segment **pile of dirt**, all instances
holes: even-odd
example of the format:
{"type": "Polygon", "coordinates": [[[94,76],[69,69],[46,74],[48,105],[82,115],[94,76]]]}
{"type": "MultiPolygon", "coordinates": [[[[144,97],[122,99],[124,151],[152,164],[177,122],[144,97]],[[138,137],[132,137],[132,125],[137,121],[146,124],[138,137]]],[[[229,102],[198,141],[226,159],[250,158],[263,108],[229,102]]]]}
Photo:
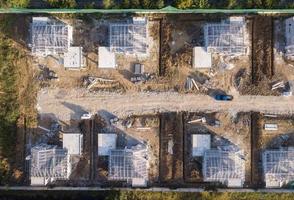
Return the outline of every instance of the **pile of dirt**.
{"type": "Polygon", "coordinates": [[[252,65],[250,73],[243,70],[239,71],[234,78],[234,82],[235,86],[239,91],[241,95],[250,95],[279,96],[282,92],[278,90],[271,90],[272,83],[279,80],[283,80],[280,74],[276,74],[274,69],[273,58],[273,21],[272,17],[264,16],[257,16],[253,18],[252,37],[252,65]]]}
{"type": "Polygon", "coordinates": [[[277,81],[279,80],[283,80],[280,75],[277,74],[273,75],[271,79],[267,78],[267,76],[263,74],[263,76],[259,77],[259,81],[255,84],[251,84],[252,78],[250,75],[246,75],[242,77],[239,77],[240,80],[239,81],[238,89],[241,95],[253,95],[272,96],[280,96],[281,94],[281,90],[272,90],[272,83],[277,81]]]}

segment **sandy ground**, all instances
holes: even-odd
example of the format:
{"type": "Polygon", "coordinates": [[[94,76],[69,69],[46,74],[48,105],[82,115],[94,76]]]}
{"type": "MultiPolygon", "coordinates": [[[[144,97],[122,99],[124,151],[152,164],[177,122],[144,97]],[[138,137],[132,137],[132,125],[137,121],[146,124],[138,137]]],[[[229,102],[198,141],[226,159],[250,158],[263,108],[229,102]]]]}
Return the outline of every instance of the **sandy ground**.
{"type": "Polygon", "coordinates": [[[79,119],[83,113],[90,112],[96,112],[100,110],[105,110],[119,117],[135,114],[150,114],[162,112],[177,111],[184,111],[197,112],[201,111],[206,112],[220,111],[237,112],[247,112],[251,111],[281,114],[290,114],[294,113],[294,97],[270,96],[241,96],[235,95],[233,101],[225,102],[215,101],[212,97],[208,96],[188,94],[181,94],[172,92],[154,93],[126,93],[122,94],[101,92],[97,93],[90,93],[82,89],[69,90],[57,89],[42,89],[38,95],[38,103],[37,108],[40,115],[50,115],[64,121],[69,121],[70,119],[79,119]]]}

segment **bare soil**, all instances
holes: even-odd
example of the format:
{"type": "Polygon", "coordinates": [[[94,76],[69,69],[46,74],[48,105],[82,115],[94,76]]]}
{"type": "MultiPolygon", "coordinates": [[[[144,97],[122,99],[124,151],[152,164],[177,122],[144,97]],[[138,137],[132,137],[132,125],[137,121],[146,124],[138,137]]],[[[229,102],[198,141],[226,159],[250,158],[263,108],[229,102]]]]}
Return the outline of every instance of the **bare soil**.
{"type": "Polygon", "coordinates": [[[165,182],[171,184],[183,183],[183,130],[182,117],[182,113],[164,113],[161,115],[160,134],[160,178],[161,182],[165,182]]]}
{"type": "Polygon", "coordinates": [[[167,17],[162,21],[161,46],[162,63],[160,71],[162,76],[171,80],[169,84],[172,89],[173,87],[176,91],[183,92],[187,92],[185,85],[186,79],[188,76],[194,79],[199,86],[199,90],[193,89],[190,92],[198,94],[208,94],[210,90],[221,90],[228,93],[238,91],[239,89],[239,84],[236,84],[236,79],[240,78],[241,75],[245,76],[250,73],[250,66],[247,64],[250,62],[251,48],[251,39],[250,34],[252,21],[250,19],[246,19],[245,37],[244,42],[248,47],[248,51],[246,55],[233,57],[229,56],[225,56],[217,53],[213,53],[212,58],[212,65],[211,69],[195,69],[193,66],[193,47],[198,46],[204,46],[204,37],[203,28],[206,23],[211,22],[220,22],[220,20],[226,18],[219,18],[199,16],[192,16],[187,14],[180,17],[167,17]],[[223,65],[230,65],[230,68],[223,65]],[[239,74],[241,70],[243,74],[239,74]]]}
{"type": "Polygon", "coordinates": [[[277,90],[271,90],[272,83],[281,79],[282,79],[282,75],[275,71],[273,60],[274,60],[273,50],[274,42],[274,37],[273,18],[268,16],[254,16],[252,20],[253,20],[252,31],[252,50],[251,75],[247,76],[244,79],[240,87],[241,94],[254,95],[278,95],[281,93],[277,90]]]}
{"type": "Polygon", "coordinates": [[[265,17],[259,16],[254,18],[253,23],[253,36],[252,40],[253,45],[252,64],[252,76],[253,74],[252,80],[253,84],[256,84],[259,80],[260,82],[264,75],[268,78],[272,78],[274,74],[272,49],[273,41],[273,22],[271,17],[265,17]]]}
{"type": "Polygon", "coordinates": [[[222,138],[220,139],[227,141],[233,145],[237,146],[240,150],[244,152],[245,164],[245,185],[250,184],[251,180],[251,131],[250,133],[251,118],[248,113],[234,113],[224,112],[222,113],[186,113],[184,122],[185,150],[185,180],[189,182],[203,182],[202,167],[202,158],[198,157],[192,157],[192,134],[210,134],[212,138],[211,148],[217,148],[218,144],[214,143],[214,137],[222,138]],[[192,123],[188,123],[189,121],[197,119],[201,119],[203,116],[207,121],[205,123],[201,122],[192,123]],[[217,121],[218,121],[220,125],[217,125],[217,121]]]}
{"type": "Polygon", "coordinates": [[[264,185],[262,167],[262,152],[266,149],[278,149],[282,147],[289,147],[294,146],[294,117],[291,115],[276,115],[276,117],[267,117],[262,114],[254,113],[252,119],[254,123],[252,124],[253,132],[253,137],[254,137],[252,145],[252,169],[253,185],[259,187],[264,185]],[[268,131],[264,130],[265,123],[274,124],[278,124],[278,131],[268,131]]]}
{"type": "Polygon", "coordinates": [[[129,91],[148,90],[162,90],[162,85],[156,77],[157,77],[159,69],[159,21],[150,19],[148,22],[147,31],[148,35],[147,39],[148,49],[147,55],[139,56],[128,54],[124,54],[116,53],[117,66],[118,65],[116,69],[104,69],[98,68],[98,47],[103,46],[107,46],[109,38],[108,27],[109,23],[114,22],[125,21],[130,18],[119,17],[117,18],[105,15],[102,20],[100,17],[97,21],[94,15],[87,15],[86,19],[66,20],[69,23],[74,24],[74,37],[75,45],[82,46],[84,53],[84,57],[86,65],[82,70],[69,70],[64,68],[59,61],[62,58],[50,56],[43,58],[39,58],[37,63],[48,67],[56,73],[59,79],[50,82],[45,86],[65,88],[72,88],[83,87],[82,83],[83,77],[89,75],[109,79],[117,80],[121,87],[111,87],[103,85],[96,87],[97,90],[108,91],[114,91],[119,92],[127,90],[129,91]],[[143,64],[145,73],[151,74],[155,77],[152,81],[147,81],[146,84],[135,84],[130,81],[134,74],[134,64],[137,63],[143,64]]]}
{"type": "MultiPolygon", "coordinates": [[[[148,157],[149,167],[148,171],[150,184],[158,181],[159,171],[159,119],[157,115],[139,115],[122,118],[120,118],[118,123],[113,124],[109,124],[108,120],[101,119],[101,123],[96,124],[100,128],[98,132],[118,133],[117,142],[117,149],[123,149],[126,147],[130,148],[135,145],[140,144],[147,145],[148,153],[148,157]],[[124,124],[129,123],[132,125],[128,127],[124,124]]],[[[97,156],[97,180],[102,181],[106,181],[108,173],[108,157],[104,156],[97,156]]],[[[103,113],[104,117],[107,115],[115,117],[110,113],[103,113]]]]}

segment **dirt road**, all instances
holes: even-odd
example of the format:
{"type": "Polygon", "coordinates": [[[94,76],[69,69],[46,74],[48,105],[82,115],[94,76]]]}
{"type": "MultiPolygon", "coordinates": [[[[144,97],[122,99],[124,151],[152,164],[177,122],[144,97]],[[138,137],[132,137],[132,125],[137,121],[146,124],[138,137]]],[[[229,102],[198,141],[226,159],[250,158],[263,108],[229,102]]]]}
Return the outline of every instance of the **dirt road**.
{"type": "Polygon", "coordinates": [[[241,112],[257,111],[269,113],[277,113],[289,114],[294,113],[294,97],[268,96],[234,96],[234,100],[230,102],[219,102],[208,96],[185,94],[180,94],[172,92],[158,93],[131,93],[123,94],[98,92],[100,93],[93,94],[81,89],[72,90],[52,89],[44,89],[39,92],[38,99],[38,110],[40,114],[50,114],[64,121],[68,121],[71,119],[79,119],[82,114],[86,112],[96,112],[99,110],[104,110],[119,117],[135,114],[148,114],[171,111],[218,111],[241,112]]]}

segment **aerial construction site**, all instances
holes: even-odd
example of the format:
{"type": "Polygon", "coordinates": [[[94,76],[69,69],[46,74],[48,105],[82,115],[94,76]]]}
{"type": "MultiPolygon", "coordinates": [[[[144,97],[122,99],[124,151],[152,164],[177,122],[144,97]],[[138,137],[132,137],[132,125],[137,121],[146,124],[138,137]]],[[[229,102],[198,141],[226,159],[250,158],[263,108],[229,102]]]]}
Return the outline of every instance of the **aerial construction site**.
{"type": "MultiPolygon", "coordinates": [[[[18,19],[11,37],[15,39],[19,48],[26,52],[26,60],[25,65],[29,66],[28,81],[33,83],[35,99],[32,103],[36,121],[30,127],[22,126],[23,140],[18,147],[23,153],[23,166],[26,176],[25,183],[34,186],[92,186],[115,187],[167,187],[176,188],[187,187],[204,188],[208,187],[249,188],[286,188],[294,182],[294,79],[294,16],[283,14],[276,15],[172,14],[154,13],[150,14],[30,14],[14,15],[18,19]]],[[[5,19],[10,15],[2,15],[0,18],[5,19]]]]}

